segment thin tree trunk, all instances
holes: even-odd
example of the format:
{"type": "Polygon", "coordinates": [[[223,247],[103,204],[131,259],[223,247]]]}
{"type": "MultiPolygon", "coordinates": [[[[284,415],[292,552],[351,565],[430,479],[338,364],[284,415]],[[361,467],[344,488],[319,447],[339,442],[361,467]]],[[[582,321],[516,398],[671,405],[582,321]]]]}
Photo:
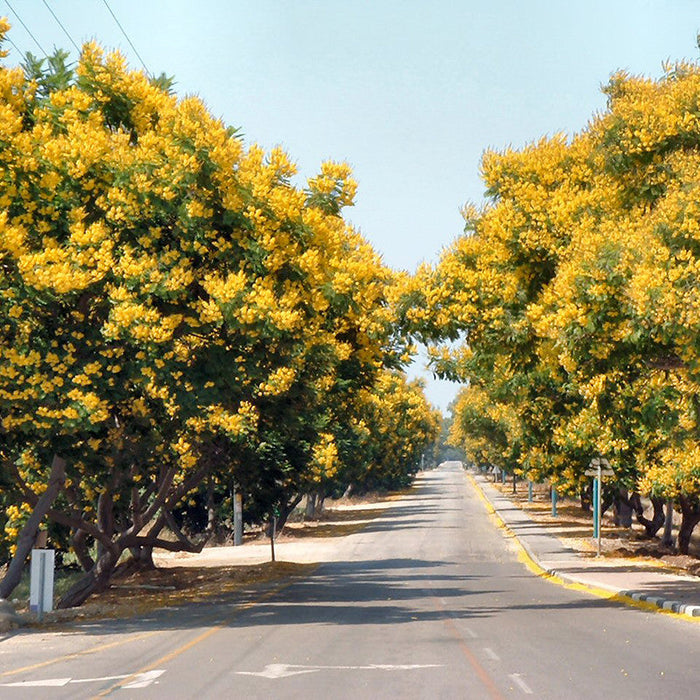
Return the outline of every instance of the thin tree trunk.
{"type": "Polygon", "coordinates": [[[586,513],[590,512],[591,508],[592,496],[592,486],[589,481],[587,484],[581,487],[580,492],[580,500],[581,510],[586,513]]]}
{"type": "Polygon", "coordinates": [[[680,554],[688,555],[688,553],[691,535],[695,527],[700,521],[700,502],[694,502],[686,496],[682,495],[679,498],[679,504],[681,508],[682,515],[682,519],[678,534],[678,550],[680,554]]]}
{"type": "Polygon", "coordinates": [[[624,488],[620,488],[616,495],[614,504],[615,506],[615,525],[627,528],[632,527],[632,509],[628,495],[628,491],[624,488]]]}
{"type": "Polygon", "coordinates": [[[672,533],[673,527],[673,516],[674,512],[673,499],[667,499],[665,508],[664,529],[661,544],[670,548],[674,546],[674,541],[672,533]]]}
{"type": "Polygon", "coordinates": [[[54,454],[47,488],[38,499],[30,516],[18,536],[17,547],[6,574],[0,583],[0,598],[7,598],[20,582],[25,562],[34,544],[41,521],[49,510],[53,502],[62,488],[65,481],[65,460],[54,454]]]}
{"type": "Polygon", "coordinates": [[[644,509],[639,494],[634,493],[630,499],[630,503],[635,513],[637,521],[644,526],[646,536],[650,538],[655,537],[657,533],[664,523],[663,499],[659,497],[652,497],[651,500],[653,508],[653,514],[651,519],[644,517],[644,509]]]}
{"type": "Polygon", "coordinates": [[[277,533],[281,532],[291,514],[303,498],[303,494],[299,494],[290,502],[284,505],[280,509],[280,513],[277,520],[277,533]]]}
{"type": "Polygon", "coordinates": [[[213,532],[216,526],[216,521],[217,521],[214,497],[214,484],[212,479],[210,476],[207,483],[207,524],[205,530],[208,532],[213,532]]]}
{"type": "Polygon", "coordinates": [[[311,519],[315,516],[316,502],[316,493],[309,493],[306,498],[305,515],[305,519],[311,519]]]}
{"type": "Polygon", "coordinates": [[[93,568],[95,563],[89,552],[86,541],[87,533],[81,529],[76,530],[71,539],[71,544],[74,552],[82,568],[86,572],[93,568]]]}

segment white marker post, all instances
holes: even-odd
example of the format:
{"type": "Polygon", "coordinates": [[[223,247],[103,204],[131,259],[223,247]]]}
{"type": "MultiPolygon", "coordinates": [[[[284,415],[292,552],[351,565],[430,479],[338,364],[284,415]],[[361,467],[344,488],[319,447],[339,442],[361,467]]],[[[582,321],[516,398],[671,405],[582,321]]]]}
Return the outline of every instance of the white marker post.
{"type": "Polygon", "coordinates": [[[51,549],[34,549],[31,554],[30,573],[30,611],[37,613],[39,622],[44,612],[50,612],[53,608],[54,570],[55,552],[51,549]]]}

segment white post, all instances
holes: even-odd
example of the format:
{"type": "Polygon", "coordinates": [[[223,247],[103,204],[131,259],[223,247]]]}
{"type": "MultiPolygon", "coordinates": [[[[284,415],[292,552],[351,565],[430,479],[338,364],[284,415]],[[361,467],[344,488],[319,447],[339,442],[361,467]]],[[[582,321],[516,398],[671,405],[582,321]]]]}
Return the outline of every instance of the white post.
{"type": "Polygon", "coordinates": [[[34,549],[31,554],[30,569],[30,611],[36,612],[40,621],[44,612],[50,612],[53,608],[54,570],[55,552],[51,549],[34,549]]]}

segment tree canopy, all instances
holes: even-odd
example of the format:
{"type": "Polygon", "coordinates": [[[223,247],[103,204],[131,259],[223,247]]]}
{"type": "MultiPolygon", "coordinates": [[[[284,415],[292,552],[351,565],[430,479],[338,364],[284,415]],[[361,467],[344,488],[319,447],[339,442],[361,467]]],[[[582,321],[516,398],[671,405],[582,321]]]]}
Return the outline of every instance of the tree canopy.
{"type": "MultiPolygon", "coordinates": [[[[411,347],[397,327],[393,303],[397,277],[343,217],[342,210],[353,203],[356,187],[347,164],[329,162],[303,187],[294,186],[295,166],[280,148],[266,154],[258,146],[245,147],[234,129],[213,118],[199,98],[177,98],[165,83],[129,69],[121,55],[88,43],[74,69],[59,51],[46,63],[29,56],[23,68],[0,67],[0,444],[8,545],[47,486],[53,456],[65,460],[65,481],[49,511],[88,573],[62,604],[75,604],[105,585],[124,551],[148,561],[152,547],[197,548],[178,528],[172,513],[204,487],[211,494],[235,484],[264,514],[274,507],[290,508],[304,490],[339,473],[342,432],[362,432],[362,405],[405,399],[412,402],[401,437],[393,437],[399,472],[415,469],[416,455],[435,438],[432,411],[419,388],[407,389],[395,372],[405,364],[411,347]],[[176,541],[159,536],[166,526],[177,533],[176,541]],[[385,387],[394,380],[397,397],[385,387]]],[[[368,440],[388,439],[375,431],[368,440]]]]}
{"type": "Polygon", "coordinates": [[[698,426],[700,248],[698,238],[700,68],[694,63],[668,64],[660,80],[615,73],[606,89],[608,107],[575,136],[555,135],[522,148],[484,154],[481,168],[490,201],[481,209],[465,207],[466,232],[443,254],[438,266],[423,268],[404,297],[401,314],[418,335],[436,343],[431,352],[436,371],[465,383],[457,402],[453,438],[476,462],[496,464],[535,479],[549,478],[559,489],[577,491],[585,482],[584,470],[593,456],[604,455],[615,469],[615,487],[677,500],[684,515],[678,545],[686,550],[692,529],[700,518],[700,472],[698,426]]]}

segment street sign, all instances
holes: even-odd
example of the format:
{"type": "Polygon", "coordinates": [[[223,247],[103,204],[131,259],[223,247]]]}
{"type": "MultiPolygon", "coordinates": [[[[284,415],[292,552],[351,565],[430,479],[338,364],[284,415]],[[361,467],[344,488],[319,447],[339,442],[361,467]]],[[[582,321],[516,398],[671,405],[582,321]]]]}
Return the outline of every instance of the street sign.
{"type": "MultiPolygon", "coordinates": [[[[591,476],[595,477],[598,476],[598,469],[588,469],[583,473],[587,476],[591,476]]],[[[614,476],[614,471],[610,468],[606,469],[601,469],[601,476],[614,476]]]]}
{"type": "Polygon", "coordinates": [[[586,476],[613,476],[614,472],[607,459],[600,457],[594,457],[589,464],[589,468],[584,471],[586,476]]]}

